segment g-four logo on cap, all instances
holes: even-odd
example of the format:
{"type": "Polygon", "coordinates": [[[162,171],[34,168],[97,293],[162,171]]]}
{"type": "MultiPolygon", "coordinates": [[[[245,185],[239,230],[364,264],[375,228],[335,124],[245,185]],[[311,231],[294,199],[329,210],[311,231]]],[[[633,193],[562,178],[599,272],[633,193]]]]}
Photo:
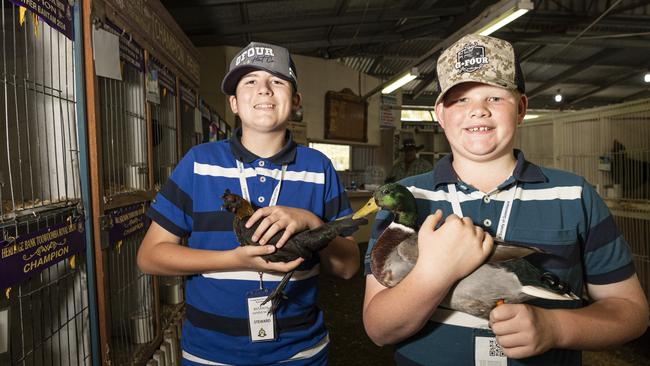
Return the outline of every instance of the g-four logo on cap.
{"type": "Polygon", "coordinates": [[[256,60],[260,60],[267,62],[273,62],[272,57],[274,57],[273,49],[268,47],[252,47],[248,49],[243,51],[242,51],[240,55],[236,58],[235,65],[236,66],[248,59],[249,62],[254,61],[253,58],[256,60]]]}
{"type": "Polygon", "coordinates": [[[489,60],[487,56],[485,56],[485,47],[480,45],[476,42],[465,45],[457,54],[457,60],[455,67],[460,73],[467,72],[472,72],[478,70],[481,66],[489,63],[489,60]]]}

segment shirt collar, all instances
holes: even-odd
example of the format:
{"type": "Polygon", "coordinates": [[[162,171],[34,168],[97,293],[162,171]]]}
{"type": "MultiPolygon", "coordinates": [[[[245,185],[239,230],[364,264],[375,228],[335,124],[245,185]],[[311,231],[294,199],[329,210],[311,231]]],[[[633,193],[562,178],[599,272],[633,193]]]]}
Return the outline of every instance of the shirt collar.
{"type": "MultiPolygon", "coordinates": [[[[295,160],[297,145],[293,139],[291,131],[286,130],[285,139],[286,143],[278,153],[267,159],[272,163],[279,165],[288,164],[295,160]]],[[[260,157],[251,152],[244,147],[241,142],[241,138],[242,132],[241,128],[237,128],[234,132],[230,140],[230,149],[235,158],[245,163],[250,163],[260,158],[260,157]]]]}
{"type": "Polygon", "coordinates": [[[514,154],[517,161],[515,168],[513,172],[513,176],[517,181],[522,182],[531,183],[544,182],[548,181],[547,177],[545,176],[540,167],[526,160],[525,159],[524,154],[521,150],[515,149],[514,154]]]}
{"type": "MultiPolygon", "coordinates": [[[[540,167],[526,160],[522,151],[514,148],[514,155],[517,161],[514,169],[512,178],[516,181],[529,183],[542,182],[546,182],[547,178],[543,173],[540,167]]],[[[435,167],[434,174],[434,188],[441,184],[457,183],[459,180],[455,171],[452,165],[453,157],[451,153],[439,160],[435,167]]],[[[509,183],[511,179],[508,179],[505,183],[509,183]]]]}
{"type": "Polygon", "coordinates": [[[433,183],[435,188],[436,187],[441,184],[455,183],[459,180],[452,166],[452,161],[453,159],[451,154],[448,154],[438,161],[435,166],[434,173],[433,183]]]}

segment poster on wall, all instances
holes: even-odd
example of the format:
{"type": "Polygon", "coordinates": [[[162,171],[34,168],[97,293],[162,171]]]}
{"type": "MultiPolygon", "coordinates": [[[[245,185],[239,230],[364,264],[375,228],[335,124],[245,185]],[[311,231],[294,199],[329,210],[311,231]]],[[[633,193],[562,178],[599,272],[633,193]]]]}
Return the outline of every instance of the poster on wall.
{"type": "Polygon", "coordinates": [[[325,138],[330,139],[348,141],[367,142],[367,102],[361,97],[356,95],[349,89],[345,89],[339,92],[327,91],[325,98],[325,138]]]}
{"type": "Polygon", "coordinates": [[[381,98],[380,121],[380,128],[397,128],[397,123],[400,119],[400,110],[396,109],[398,106],[397,96],[393,95],[382,95],[381,98]]]}

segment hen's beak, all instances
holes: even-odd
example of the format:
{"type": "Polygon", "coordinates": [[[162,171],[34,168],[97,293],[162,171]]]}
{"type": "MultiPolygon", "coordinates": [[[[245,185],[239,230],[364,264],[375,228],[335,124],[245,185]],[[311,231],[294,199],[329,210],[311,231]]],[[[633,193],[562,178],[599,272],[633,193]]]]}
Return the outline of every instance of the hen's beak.
{"type": "Polygon", "coordinates": [[[367,216],[368,215],[372,213],[376,212],[380,209],[377,205],[375,201],[374,197],[371,197],[365,205],[358,210],[353,214],[352,219],[356,219],[367,216]]]}

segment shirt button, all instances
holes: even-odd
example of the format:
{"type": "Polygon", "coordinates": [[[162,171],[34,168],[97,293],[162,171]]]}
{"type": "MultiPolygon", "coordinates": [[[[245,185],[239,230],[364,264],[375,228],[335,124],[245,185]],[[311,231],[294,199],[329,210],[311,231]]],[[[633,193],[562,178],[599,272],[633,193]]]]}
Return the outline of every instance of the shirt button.
{"type": "Polygon", "coordinates": [[[261,183],[264,183],[266,181],[266,177],[264,176],[260,176],[260,177],[259,179],[261,183]]]}
{"type": "Polygon", "coordinates": [[[262,160],[258,162],[258,165],[261,167],[263,167],[265,164],[266,163],[262,160]]]}
{"type": "Polygon", "coordinates": [[[265,199],[263,196],[259,196],[258,198],[258,202],[261,203],[262,203],[266,200],[265,199]]]}
{"type": "Polygon", "coordinates": [[[490,219],[485,219],[483,222],[484,226],[486,227],[490,227],[492,223],[490,219]]]}
{"type": "Polygon", "coordinates": [[[490,202],[490,197],[487,195],[485,195],[483,199],[483,200],[486,204],[490,202]]]}

